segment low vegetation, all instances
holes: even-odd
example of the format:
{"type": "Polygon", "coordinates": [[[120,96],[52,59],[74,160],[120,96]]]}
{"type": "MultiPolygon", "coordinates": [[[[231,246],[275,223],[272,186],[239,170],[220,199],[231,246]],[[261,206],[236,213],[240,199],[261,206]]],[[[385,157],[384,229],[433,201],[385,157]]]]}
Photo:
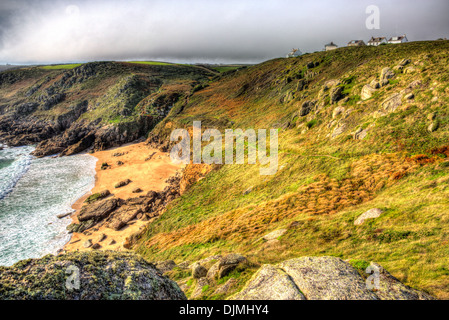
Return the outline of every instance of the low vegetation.
{"type": "Polygon", "coordinates": [[[320,52],[295,58],[271,60],[222,77],[205,88],[194,93],[180,111],[171,113],[153,131],[154,136],[167,137],[172,128],[192,126],[193,120],[201,120],[204,128],[279,128],[279,170],[274,176],[259,176],[259,165],[224,165],[210,173],[172,203],[162,217],[150,224],[136,250],[150,260],[193,261],[216,254],[239,252],[258,264],[279,262],[293,257],[329,255],[352,261],[362,270],[369,261],[378,262],[404,283],[428,292],[440,298],[448,298],[449,274],[445,265],[449,252],[447,246],[449,225],[448,152],[449,87],[447,70],[449,42],[419,42],[379,47],[343,48],[329,52],[320,52]],[[379,81],[382,69],[389,67],[395,76],[367,99],[362,100],[361,89],[373,81],[379,81]],[[360,226],[354,225],[355,218],[371,208],[381,208],[384,213],[378,218],[368,220],[360,226]],[[288,231],[274,243],[261,240],[262,235],[284,227],[288,231]],[[305,102],[312,101],[314,107],[305,114],[300,114],[305,102]],[[436,120],[438,125],[434,131],[428,128],[436,120]],[[403,67],[396,67],[405,59],[410,61],[403,67]],[[390,101],[393,95],[400,96],[399,100],[390,101]]]}

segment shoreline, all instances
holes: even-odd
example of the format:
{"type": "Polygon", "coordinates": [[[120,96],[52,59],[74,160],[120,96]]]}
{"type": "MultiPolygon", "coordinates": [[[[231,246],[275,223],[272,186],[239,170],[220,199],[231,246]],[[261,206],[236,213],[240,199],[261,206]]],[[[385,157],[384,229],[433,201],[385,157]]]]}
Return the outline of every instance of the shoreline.
{"type": "MultiPolygon", "coordinates": [[[[108,189],[111,193],[110,197],[116,197],[125,200],[143,195],[150,191],[161,191],[168,185],[165,181],[176,174],[184,165],[173,164],[170,159],[169,154],[149,147],[145,142],[136,142],[89,154],[97,159],[95,167],[95,186],[82,197],[77,200],[72,206],[75,211],[68,217],[72,219],[71,223],[79,223],[77,218],[86,199],[91,195],[108,189]],[[120,188],[114,188],[115,184],[126,179],[132,180],[130,184],[120,188]],[[101,169],[103,163],[107,162],[109,166],[105,171],[101,169]],[[143,191],[137,193],[133,192],[138,187],[143,191]]],[[[83,233],[72,233],[68,242],[60,249],[58,253],[77,251],[92,250],[91,247],[84,247],[84,243],[88,240],[101,245],[100,250],[109,250],[120,251],[127,250],[123,245],[129,236],[142,230],[149,222],[135,219],[123,228],[117,231],[102,225],[87,230],[83,233]]]]}

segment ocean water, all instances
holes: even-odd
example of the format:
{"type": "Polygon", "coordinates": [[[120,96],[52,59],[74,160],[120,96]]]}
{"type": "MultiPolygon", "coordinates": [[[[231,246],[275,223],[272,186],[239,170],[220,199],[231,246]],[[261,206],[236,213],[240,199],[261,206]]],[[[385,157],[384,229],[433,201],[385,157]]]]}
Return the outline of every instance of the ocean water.
{"type": "Polygon", "coordinates": [[[30,258],[38,258],[49,253],[55,253],[60,249],[70,240],[70,236],[66,230],[66,226],[72,222],[70,216],[59,220],[56,215],[73,211],[71,207],[77,200],[94,187],[95,179],[95,164],[97,159],[89,155],[79,155],[57,158],[47,157],[38,159],[29,155],[35,148],[27,146],[0,150],[0,266],[9,266],[20,260],[30,258]]]}

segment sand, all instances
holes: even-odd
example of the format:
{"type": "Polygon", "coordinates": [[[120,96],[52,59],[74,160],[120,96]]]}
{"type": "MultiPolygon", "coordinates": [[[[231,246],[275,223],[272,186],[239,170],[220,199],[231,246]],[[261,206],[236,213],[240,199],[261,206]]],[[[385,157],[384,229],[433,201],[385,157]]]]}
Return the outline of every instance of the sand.
{"type": "MultiPolygon", "coordinates": [[[[117,197],[124,199],[124,200],[146,194],[149,191],[161,191],[168,185],[165,181],[185,165],[172,163],[168,153],[161,152],[155,149],[149,148],[144,142],[140,142],[93,153],[91,155],[97,158],[96,170],[95,187],[87,194],[76,202],[73,207],[76,211],[72,216],[73,222],[78,223],[77,216],[86,198],[90,195],[107,189],[117,197]],[[129,178],[132,182],[126,186],[117,189],[113,187],[118,182],[129,178]],[[107,170],[101,170],[101,165],[106,162],[109,166],[107,170]],[[143,189],[141,193],[132,193],[137,188],[143,189]],[[117,153],[124,153],[120,156],[112,156],[117,153]],[[144,161],[152,154],[151,160],[144,161]],[[118,160],[124,163],[121,165],[117,164],[118,160]]],[[[98,242],[101,246],[100,250],[112,250],[121,251],[128,250],[123,247],[126,238],[144,228],[150,222],[137,220],[132,221],[125,227],[118,231],[102,226],[96,231],[87,230],[88,235],[80,233],[74,233],[70,241],[62,248],[66,251],[87,250],[93,250],[83,246],[84,242],[90,238],[94,244],[98,242]],[[99,243],[98,240],[102,233],[107,237],[99,243]],[[110,244],[111,240],[115,240],[115,244],[110,244]]]]}

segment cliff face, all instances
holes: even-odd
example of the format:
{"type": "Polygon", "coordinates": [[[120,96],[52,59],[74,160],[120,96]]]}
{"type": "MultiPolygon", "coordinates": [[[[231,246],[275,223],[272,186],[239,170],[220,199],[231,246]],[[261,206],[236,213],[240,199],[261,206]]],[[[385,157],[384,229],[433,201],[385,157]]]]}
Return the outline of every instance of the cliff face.
{"type": "Polygon", "coordinates": [[[107,62],[95,62],[76,66],[72,69],[36,67],[0,72],[0,141],[13,146],[32,144],[38,144],[34,155],[43,156],[60,153],[67,155],[79,152],[91,147],[96,151],[127,143],[147,134],[150,129],[165,116],[175,102],[182,97],[189,95],[194,86],[214,74],[202,68],[177,65],[153,65],[107,62]]]}
{"type": "MultiPolygon", "coordinates": [[[[229,297],[231,286],[240,290],[255,275],[241,295],[245,296],[258,286],[266,284],[266,274],[272,274],[293,287],[293,283],[305,298],[317,298],[310,282],[301,273],[294,279],[295,270],[320,270],[320,260],[314,260],[313,268],[295,260],[295,267],[282,263],[299,257],[334,256],[366,268],[373,262],[384,266],[393,276],[380,272],[389,288],[384,293],[368,294],[372,298],[396,298],[388,295],[394,290],[414,299],[429,298],[426,294],[411,289],[407,285],[439,298],[448,298],[447,255],[449,156],[449,54],[449,41],[436,41],[374,47],[344,48],[286,59],[276,59],[253,66],[223,73],[208,83],[198,83],[208,71],[187,69],[182,81],[172,73],[162,84],[158,77],[145,78],[150,67],[106,63],[98,66],[115,70],[104,77],[93,77],[89,68],[75,81],[76,72],[33,69],[2,75],[0,138],[13,144],[40,142],[36,155],[77,152],[88,145],[99,149],[130,141],[139,128],[152,129],[147,142],[167,151],[170,147],[169,136],[174,128],[191,128],[192,122],[201,120],[203,129],[216,128],[222,131],[230,128],[279,129],[279,169],[273,176],[259,176],[260,164],[224,165],[208,170],[189,165],[183,180],[191,182],[182,195],[166,207],[166,211],[128,246],[151,261],[160,261],[161,266],[176,265],[168,275],[189,289],[189,297],[206,298],[229,297]],[[269,265],[256,274],[258,268],[241,266],[229,271],[236,259],[214,258],[195,268],[195,280],[189,279],[191,262],[240,251],[254,266],[269,265]],[[208,273],[219,274],[222,267],[230,272],[211,279],[226,287],[216,293],[208,281],[208,273]],[[62,90],[44,91],[60,80],[62,90]],[[148,115],[152,116],[148,126],[136,124],[148,115]],[[38,87],[27,99],[27,89],[38,87]]],[[[339,263],[360,283],[352,269],[339,263]]]]}

